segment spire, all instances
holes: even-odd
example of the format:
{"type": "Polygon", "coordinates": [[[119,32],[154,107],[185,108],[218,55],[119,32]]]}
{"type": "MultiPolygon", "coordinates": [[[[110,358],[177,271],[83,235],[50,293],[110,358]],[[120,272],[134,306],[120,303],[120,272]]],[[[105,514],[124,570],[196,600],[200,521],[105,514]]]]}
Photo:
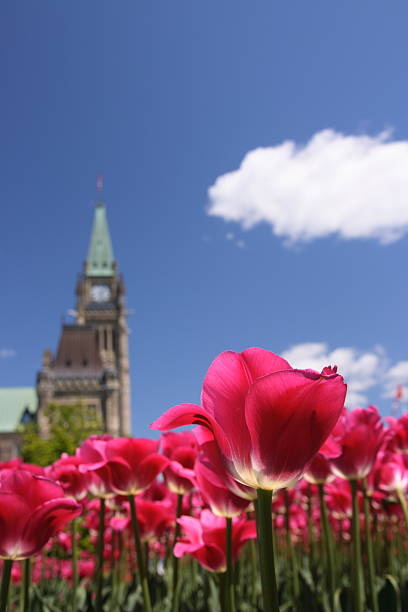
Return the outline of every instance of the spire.
{"type": "Polygon", "coordinates": [[[115,272],[115,265],[113,251],[107,219],[105,207],[103,203],[99,202],[96,206],[91,236],[86,264],[86,276],[113,276],[115,272]]]}

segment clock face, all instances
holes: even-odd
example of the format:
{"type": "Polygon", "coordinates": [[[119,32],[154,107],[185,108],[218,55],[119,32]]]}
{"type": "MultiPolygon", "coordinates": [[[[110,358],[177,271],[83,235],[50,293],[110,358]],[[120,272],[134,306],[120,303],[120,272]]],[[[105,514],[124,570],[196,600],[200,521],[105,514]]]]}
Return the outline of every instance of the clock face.
{"type": "Polygon", "coordinates": [[[91,289],[91,295],[92,299],[96,302],[105,302],[109,300],[111,294],[110,291],[109,287],[105,285],[94,285],[91,289]]]}

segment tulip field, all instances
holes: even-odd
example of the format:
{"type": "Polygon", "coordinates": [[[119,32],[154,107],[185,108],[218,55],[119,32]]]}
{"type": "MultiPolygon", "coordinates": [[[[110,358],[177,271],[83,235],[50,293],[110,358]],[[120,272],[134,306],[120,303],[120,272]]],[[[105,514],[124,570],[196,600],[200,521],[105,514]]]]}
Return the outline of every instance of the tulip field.
{"type": "Polygon", "coordinates": [[[254,612],[402,612],[408,609],[408,414],[395,418],[382,418],[375,406],[347,410],[346,385],[336,367],[326,366],[321,372],[294,369],[284,359],[268,351],[254,348],[238,353],[226,350],[211,363],[203,384],[200,405],[182,404],[166,410],[151,426],[153,439],[92,436],[82,442],[75,455],[64,455],[51,466],[41,467],[16,459],[0,464],[0,554],[2,567],[0,610],[39,611],[254,612]],[[174,431],[189,424],[193,428],[174,431]]]}

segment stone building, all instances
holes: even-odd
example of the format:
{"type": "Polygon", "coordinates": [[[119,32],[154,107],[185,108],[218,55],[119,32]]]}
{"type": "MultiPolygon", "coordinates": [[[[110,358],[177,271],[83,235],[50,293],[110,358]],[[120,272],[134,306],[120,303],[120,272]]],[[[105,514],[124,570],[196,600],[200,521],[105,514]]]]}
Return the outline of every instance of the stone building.
{"type": "Polygon", "coordinates": [[[35,389],[31,387],[9,387],[7,388],[0,388],[0,462],[7,461],[18,456],[20,449],[20,435],[17,431],[18,426],[32,420],[35,414],[37,406],[37,399],[35,389]]]}
{"type": "Polygon", "coordinates": [[[81,403],[96,411],[106,432],[114,436],[130,435],[131,429],[130,389],[128,341],[125,300],[125,286],[114,257],[104,203],[98,203],[95,212],[88,254],[76,287],[76,307],[73,324],[63,324],[57,350],[54,355],[49,349],[44,351],[42,367],[37,376],[37,394],[38,398],[37,419],[43,434],[47,433],[47,420],[44,413],[46,407],[51,403],[70,405],[81,403]]]}

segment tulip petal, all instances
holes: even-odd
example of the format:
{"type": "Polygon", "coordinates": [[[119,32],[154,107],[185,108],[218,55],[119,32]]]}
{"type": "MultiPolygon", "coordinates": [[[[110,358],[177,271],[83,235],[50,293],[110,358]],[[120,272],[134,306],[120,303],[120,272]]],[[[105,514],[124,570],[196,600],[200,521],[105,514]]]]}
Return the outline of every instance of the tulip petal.
{"type": "Polygon", "coordinates": [[[292,369],[289,363],[281,357],[268,350],[253,347],[245,350],[240,354],[244,360],[251,377],[252,381],[274,372],[285,370],[292,369]]]}
{"type": "Polygon", "coordinates": [[[245,398],[251,384],[252,380],[244,359],[240,354],[232,351],[224,351],[212,363],[204,380],[201,399],[203,407],[212,415],[223,431],[231,446],[231,457],[234,462],[247,465],[250,461],[250,438],[245,419],[245,398]]]}
{"type": "Polygon", "coordinates": [[[229,442],[220,426],[211,414],[198,405],[192,404],[180,404],[169,409],[149,426],[152,429],[164,431],[191,424],[200,425],[211,431],[221,450],[228,458],[231,453],[229,442]]]}
{"type": "Polygon", "coordinates": [[[345,399],[346,387],[341,376],[337,375],[329,378],[297,370],[291,370],[274,373],[257,380],[253,385],[246,401],[246,418],[253,446],[253,461],[256,467],[269,482],[260,488],[274,488],[280,482],[284,482],[283,487],[290,480],[299,476],[307,463],[324,443],[340,416],[345,399]]]}
{"type": "Polygon", "coordinates": [[[21,535],[21,542],[24,552],[24,557],[28,557],[39,552],[49,539],[59,531],[66,523],[79,515],[81,511],[81,507],[74,499],[64,498],[55,498],[44,503],[35,510],[28,519],[24,529],[21,535]]]}

